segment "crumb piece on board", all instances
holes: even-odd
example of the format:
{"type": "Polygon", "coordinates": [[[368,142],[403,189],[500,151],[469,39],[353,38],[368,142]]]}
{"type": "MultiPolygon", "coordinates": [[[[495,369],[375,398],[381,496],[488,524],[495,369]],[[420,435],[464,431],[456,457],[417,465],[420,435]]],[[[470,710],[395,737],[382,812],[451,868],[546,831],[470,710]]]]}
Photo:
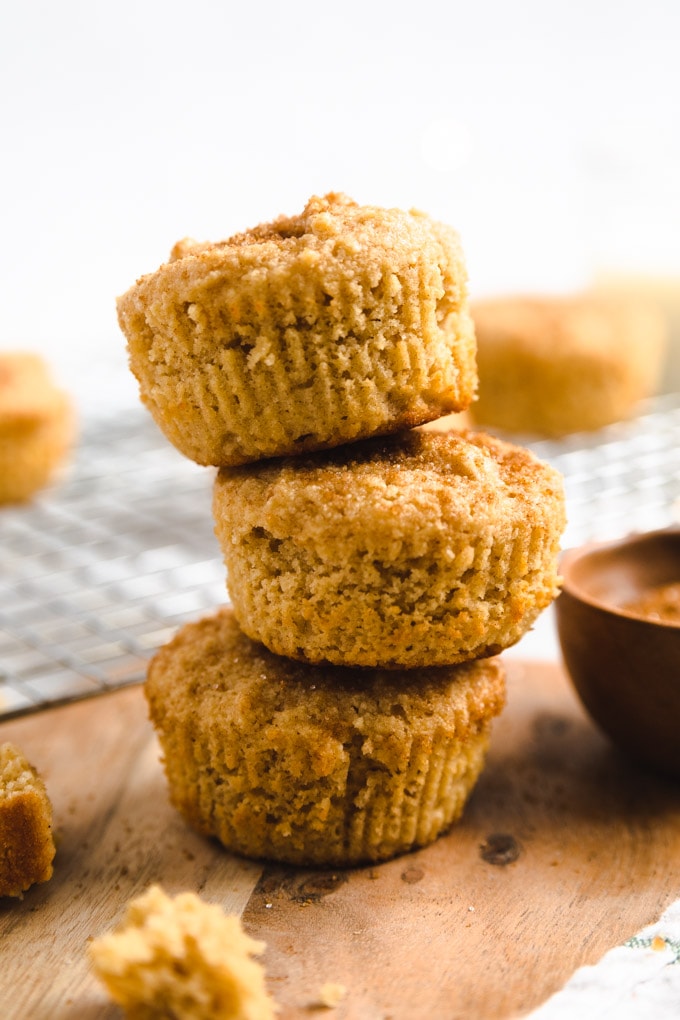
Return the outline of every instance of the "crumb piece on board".
{"type": "Polygon", "coordinates": [[[336,1008],[344,998],[348,989],[343,985],[338,983],[327,982],[322,985],[319,992],[319,1004],[324,1007],[329,1008],[336,1008]]]}
{"type": "Polygon", "coordinates": [[[129,904],[122,922],[114,931],[93,941],[89,951],[95,972],[115,1002],[131,1017],[157,1018],[180,1017],[184,1020],[272,1020],[278,1008],[266,991],[264,967],[253,957],[263,952],[265,944],[250,937],[243,929],[238,915],[226,916],[219,905],[207,903],[191,892],[182,892],[172,899],[156,884],[129,904]]]}

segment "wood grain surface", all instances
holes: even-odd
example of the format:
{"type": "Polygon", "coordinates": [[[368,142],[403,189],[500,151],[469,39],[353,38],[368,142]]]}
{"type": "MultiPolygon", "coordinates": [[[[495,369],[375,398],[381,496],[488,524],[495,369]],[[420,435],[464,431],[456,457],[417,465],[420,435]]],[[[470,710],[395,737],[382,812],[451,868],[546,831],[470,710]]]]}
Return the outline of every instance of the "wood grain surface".
{"type": "Polygon", "coordinates": [[[115,926],[127,901],[157,881],[171,894],[188,888],[242,916],[247,931],[268,943],[263,962],[283,1020],[321,1016],[356,1020],[490,1020],[522,1016],[563,985],[578,965],[590,963],[656,918],[680,893],[680,787],[644,772],[622,759],[586,718],[558,666],[508,660],[509,704],[495,726],[488,763],[460,824],[428,848],[375,867],[344,871],[309,871],[243,861],[188,830],[169,804],[156,740],[148,721],[142,691],[136,687],[1,724],[0,741],[15,741],[42,772],[53,803],[58,846],[53,880],[30,890],[22,900],[0,900],[0,1016],[5,1020],[88,1020],[120,1017],[89,969],[86,953],[88,941],[115,926]],[[334,1011],[319,1006],[320,987],[328,981],[346,986],[346,996],[334,1011]]]}

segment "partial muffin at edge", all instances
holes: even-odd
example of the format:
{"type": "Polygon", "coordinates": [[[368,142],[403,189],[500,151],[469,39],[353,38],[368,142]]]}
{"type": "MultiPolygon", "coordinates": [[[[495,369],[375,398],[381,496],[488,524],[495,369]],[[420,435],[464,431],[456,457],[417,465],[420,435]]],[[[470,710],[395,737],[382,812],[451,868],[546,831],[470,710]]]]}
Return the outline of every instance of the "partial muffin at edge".
{"type": "Polygon", "coordinates": [[[215,480],[213,500],[215,527],[227,569],[227,586],[239,623],[248,635],[276,653],[304,661],[352,666],[409,667],[444,665],[495,654],[519,640],[558,592],[557,558],[565,517],[562,475],[526,450],[480,433],[411,431],[396,436],[370,440],[338,450],[220,471],[215,480]]]}
{"type": "Polygon", "coordinates": [[[0,897],[10,896],[20,898],[34,884],[45,882],[52,877],[55,847],[52,829],[52,806],[43,780],[18,747],[8,742],[0,744],[0,897]]]}
{"type": "Polygon", "coordinates": [[[0,504],[26,501],[51,481],[62,464],[75,438],[75,416],[71,400],[52,380],[47,365],[39,354],[19,352],[0,352],[0,504]]]}
{"type": "Polygon", "coordinates": [[[145,686],[152,721],[160,741],[171,800],[190,825],[206,835],[216,836],[228,849],[251,858],[275,860],[302,866],[347,866],[386,859],[433,841],[458,818],[484,764],[492,719],[502,710],[505,696],[504,669],[497,658],[453,668],[388,672],[308,666],[274,655],[242,633],[230,608],[215,615],[185,626],[151,661],[145,686]]]}
{"type": "Polygon", "coordinates": [[[141,398],[168,439],[182,452],[200,464],[226,466],[332,446],[417,425],[469,406],[477,387],[474,331],[468,309],[466,268],[457,233],[420,212],[360,205],[340,193],[312,198],[299,216],[283,217],[216,244],[177,243],[170,261],[137,281],[117,302],[120,327],[127,338],[130,366],[139,383],[141,398]]]}
{"type": "Polygon", "coordinates": [[[591,431],[630,416],[641,401],[653,395],[659,381],[667,344],[667,325],[658,307],[642,298],[586,292],[578,295],[490,298],[472,303],[478,347],[479,396],[470,413],[475,423],[510,433],[557,437],[580,431],[591,431]]]}

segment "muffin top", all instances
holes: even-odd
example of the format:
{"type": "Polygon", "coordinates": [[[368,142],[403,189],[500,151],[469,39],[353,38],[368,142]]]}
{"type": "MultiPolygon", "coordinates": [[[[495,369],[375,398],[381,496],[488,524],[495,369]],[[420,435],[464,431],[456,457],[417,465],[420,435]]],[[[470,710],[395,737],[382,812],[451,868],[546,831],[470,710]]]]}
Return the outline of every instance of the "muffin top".
{"type": "Polygon", "coordinates": [[[316,776],[330,774],[346,756],[346,747],[361,737],[365,753],[392,768],[405,766],[414,736],[425,737],[446,733],[462,740],[478,731],[479,723],[501,712],[505,696],[504,673],[498,660],[490,659],[455,667],[382,671],[308,665],[273,654],[241,633],[231,609],[225,608],[215,615],[185,626],[152,660],[146,683],[147,697],[155,703],[161,716],[168,714],[174,719],[194,720],[201,733],[225,728],[242,731],[244,744],[258,754],[285,748],[289,770],[293,772],[311,769],[316,776]]]}
{"type": "MultiPolygon", "coordinates": [[[[311,272],[323,281],[331,296],[343,282],[351,285],[355,276],[370,280],[376,288],[384,279],[386,258],[397,272],[423,264],[437,266],[441,274],[441,293],[436,295],[452,307],[441,307],[439,314],[442,319],[467,298],[467,273],[458,235],[453,229],[434,220],[423,212],[360,205],[344,194],[330,193],[322,197],[312,197],[299,215],[279,217],[219,242],[198,242],[188,238],[178,241],[172,249],[170,259],[155,272],[140,277],[127,295],[141,289],[190,288],[192,280],[201,280],[208,274],[238,278],[252,274],[265,274],[273,284],[279,276],[290,279],[291,272],[307,275],[311,272]]],[[[127,302],[124,294],[119,300],[119,308],[127,302]]],[[[400,283],[396,278],[392,282],[397,292],[400,283]]],[[[236,308],[229,310],[238,319],[236,308]]]]}
{"type": "Polygon", "coordinates": [[[385,253],[389,254],[395,265],[414,265],[425,259],[444,264],[452,261],[455,271],[450,280],[458,297],[462,300],[467,274],[458,236],[454,230],[419,211],[361,205],[342,193],[329,193],[322,197],[315,196],[310,199],[301,213],[294,216],[281,216],[219,242],[202,243],[186,238],[176,243],[171,252],[170,263],[184,262],[183,270],[190,273],[193,264],[202,263],[205,267],[227,265],[234,262],[249,268],[264,267],[274,275],[293,260],[298,261],[301,269],[322,268],[326,262],[329,273],[332,265],[356,261],[364,270],[374,265],[376,270],[375,286],[381,281],[385,253]]]}
{"type": "Polygon", "coordinates": [[[326,453],[285,459],[219,473],[215,485],[215,514],[219,516],[234,493],[241,518],[235,522],[235,535],[254,520],[276,539],[294,536],[297,544],[353,550],[358,541],[366,552],[397,559],[401,542],[408,546],[410,556],[431,552],[433,545],[448,544],[451,533],[476,535],[488,528],[512,536],[516,530],[544,521],[560,534],[565,523],[562,475],[525,449],[484,434],[467,431],[443,433],[417,430],[349,445],[326,453]]]}

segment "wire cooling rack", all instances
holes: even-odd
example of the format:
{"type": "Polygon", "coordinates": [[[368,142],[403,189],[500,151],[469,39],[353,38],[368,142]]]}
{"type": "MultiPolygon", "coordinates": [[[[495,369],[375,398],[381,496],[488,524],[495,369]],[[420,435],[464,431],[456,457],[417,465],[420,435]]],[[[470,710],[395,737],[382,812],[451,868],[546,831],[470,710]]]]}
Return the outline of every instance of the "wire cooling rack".
{"type": "Polygon", "coordinates": [[[149,656],[174,633],[177,627],[226,601],[225,572],[213,530],[211,508],[212,470],[192,464],[166,442],[142,408],[84,422],[74,461],[60,482],[43,492],[32,504],[0,510],[0,718],[46,705],[83,697],[142,680],[149,656]]]}
{"type": "MultiPolygon", "coordinates": [[[[200,617],[226,601],[225,570],[213,531],[211,500],[213,472],[184,458],[165,440],[143,408],[132,407],[111,415],[91,415],[83,426],[74,460],[64,477],[27,506],[0,509],[0,719],[142,681],[149,657],[186,621],[200,617]]],[[[557,442],[513,440],[529,447],[564,473],[569,521],[563,543],[565,547],[670,525],[680,517],[680,395],[660,398],[644,407],[635,420],[557,442]]]]}
{"type": "MultiPolygon", "coordinates": [[[[663,528],[680,523],[680,393],[656,398],[643,406],[635,419],[613,425],[593,433],[573,435],[557,442],[542,441],[525,443],[541,458],[548,461],[561,471],[565,480],[568,523],[562,544],[565,549],[591,541],[603,541],[620,537],[630,533],[663,528]]],[[[521,438],[513,437],[513,442],[522,442],[521,438]]]]}

